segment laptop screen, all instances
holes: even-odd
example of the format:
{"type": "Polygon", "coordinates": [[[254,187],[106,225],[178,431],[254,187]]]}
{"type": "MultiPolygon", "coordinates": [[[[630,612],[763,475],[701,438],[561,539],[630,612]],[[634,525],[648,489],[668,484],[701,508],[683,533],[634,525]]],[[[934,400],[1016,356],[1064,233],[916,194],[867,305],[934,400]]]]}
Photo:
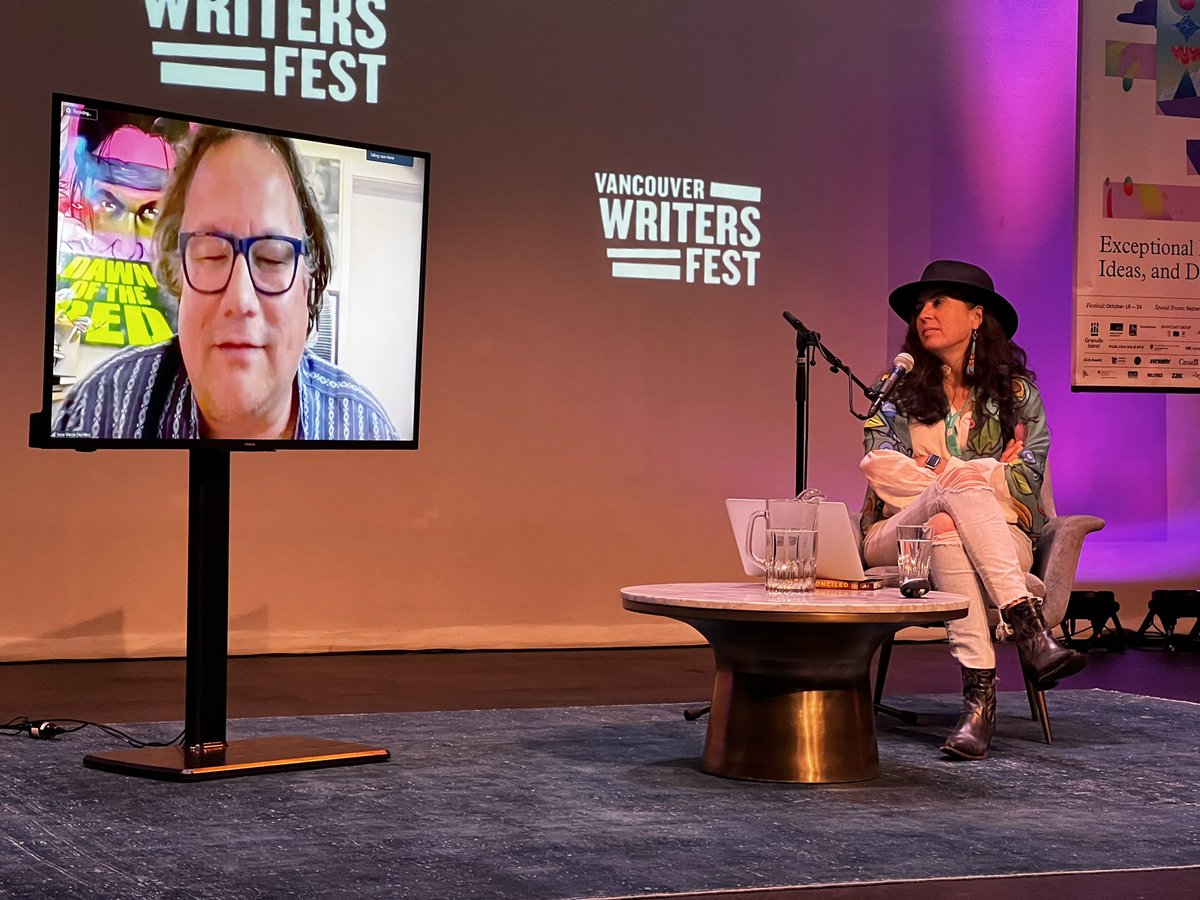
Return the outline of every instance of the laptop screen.
{"type": "MultiPolygon", "coordinates": [[[[834,501],[822,501],[818,507],[817,578],[857,581],[865,578],[858,544],[846,504],[834,501]]],[[[727,513],[745,573],[752,577],[762,577],[764,570],[751,553],[761,558],[765,551],[765,523],[755,521],[750,548],[747,547],[747,534],[753,514],[766,509],[766,501],[762,499],[731,498],[726,500],[727,513]]]]}

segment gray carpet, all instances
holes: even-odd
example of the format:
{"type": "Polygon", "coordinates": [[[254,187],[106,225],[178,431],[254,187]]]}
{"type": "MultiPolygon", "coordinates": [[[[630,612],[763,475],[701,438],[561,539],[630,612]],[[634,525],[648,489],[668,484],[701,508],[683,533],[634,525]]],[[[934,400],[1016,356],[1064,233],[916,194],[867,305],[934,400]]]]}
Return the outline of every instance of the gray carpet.
{"type": "MultiPolygon", "coordinates": [[[[83,754],[120,748],[93,728],[48,742],[16,737],[0,741],[0,895],[16,897],[216,898],[303,897],[574,898],[916,878],[1200,865],[1199,705],[1103,691],[1054,691],[1049,698],[1057,742],[1045,746],[1022,693],[1003,693],[993,758],[980,763],[945,762],[935,748],[956,715],[955,698],[928,696],[895,700],[926,715],[913,727],[879,717],[881,778],[840,787],[765,784],[716,779],[697,770],[705,724],[684,722],[677,705],[454,712],[231,721],[228,738],[300,734],[381,744],[393,751],[390,763],[184,784],[153,781],[90,770],[80,765],[83,754]]],[[[168,737],[178,725],[130,727],[142,738],[168,737]]]]}

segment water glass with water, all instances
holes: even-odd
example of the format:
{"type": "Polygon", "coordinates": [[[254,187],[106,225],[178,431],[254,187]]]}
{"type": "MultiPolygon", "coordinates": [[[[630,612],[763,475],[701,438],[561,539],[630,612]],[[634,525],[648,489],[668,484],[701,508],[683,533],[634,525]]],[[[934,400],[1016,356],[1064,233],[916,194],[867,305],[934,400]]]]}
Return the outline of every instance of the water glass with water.
{"type": "Polygon", "coordinates": [[[928,525],[897,526],[898,550],[898,564],[901,587],[908,583],[923,582],[927,591],[932,547],[932,528],[928,525]]]}

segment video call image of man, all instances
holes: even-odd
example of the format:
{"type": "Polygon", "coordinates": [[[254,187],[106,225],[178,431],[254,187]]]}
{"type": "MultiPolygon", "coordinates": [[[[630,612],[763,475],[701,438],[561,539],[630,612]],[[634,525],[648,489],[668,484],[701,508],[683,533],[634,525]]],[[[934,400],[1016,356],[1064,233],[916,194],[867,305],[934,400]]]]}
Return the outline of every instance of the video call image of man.
{"type": "Polygon", "coordinates": [[[154,235],[155,277],[179,300],[178,331],[168,342],[124,350],[94,369],[67,394],[54,424],[55,435],[103,439],[398,440],[398,434],[379,400],[345,371],[315,355],[305,344],[320,314],[322,296],[332,271],[332,252],[326,229],[304,177],[298,155],[289,139],[206,126],[197,129],[181,152],[181,159],[163,196],[154,235]]]}

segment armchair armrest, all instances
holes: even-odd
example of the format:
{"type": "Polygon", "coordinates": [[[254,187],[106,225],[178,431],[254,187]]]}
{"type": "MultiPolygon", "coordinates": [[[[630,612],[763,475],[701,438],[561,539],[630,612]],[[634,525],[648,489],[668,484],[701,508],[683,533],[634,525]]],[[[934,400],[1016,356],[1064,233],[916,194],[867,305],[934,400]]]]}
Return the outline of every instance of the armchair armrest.
{"type": "Polygon", "coordinates": [[[1096,516],[1077,514],[1056,516],[1048,521],[1040,536],[1035,551],[1032,572],[1046,584],[1046,595],[1043,606],[1043,615],[1049,628],[1061,624],[1066,612],[1084,539],[1088,534],[1101,530],[1105,525],[1104,520],[1096,516]]]}

